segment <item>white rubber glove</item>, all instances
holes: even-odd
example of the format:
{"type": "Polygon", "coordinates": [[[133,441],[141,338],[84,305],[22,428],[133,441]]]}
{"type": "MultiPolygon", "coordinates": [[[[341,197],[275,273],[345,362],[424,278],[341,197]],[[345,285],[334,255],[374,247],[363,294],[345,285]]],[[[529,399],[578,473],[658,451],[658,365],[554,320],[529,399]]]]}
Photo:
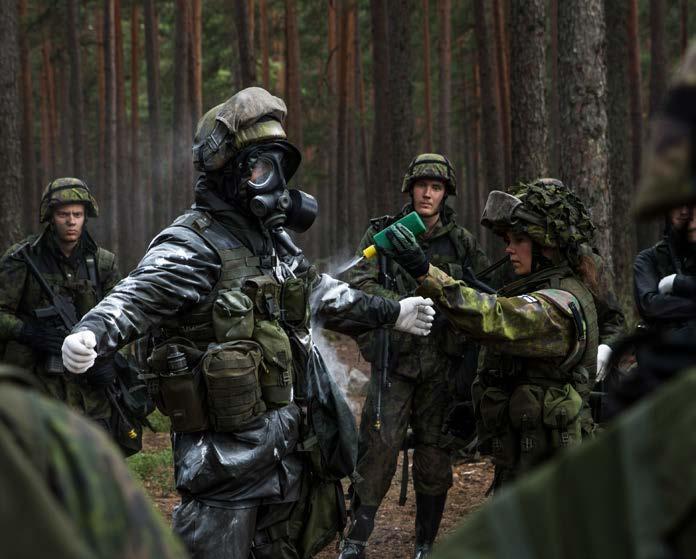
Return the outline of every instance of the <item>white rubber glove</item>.
{"type": "Polygon", "coordinates": [[[597,365],[596,382],[600,382],[604,380],[608,372],[608,365],[612,355],[612,350],[610,346],[603,344],[599,344],[597,351],[597,365]]]}
{"type": "Polygon", "coordinates": [[[674,281],[676,277],[676,274],[672,274],[667,276],[666,276],[661,279],[658,285],[658,290],[660,294],[668,294],[672,293],[674,281]]]}
{"type": "Polygon", "coordinates": [[[62,347],[62,357],[65,368],[71,372],[77,374],[85,373],[95,362],[97,354],[94,348],[96,347],[96,338],[94,333],[88,330],[84,330],[70,335],[65,338],[62,347]]]}
{"type": "Polygon", "coordinates": [[[410,297],[399,301],[401,310],[394,327],[396,330],[420,336],[427,336],[431,329],[435,313],[432,300],[421,297],[410,297]]]}

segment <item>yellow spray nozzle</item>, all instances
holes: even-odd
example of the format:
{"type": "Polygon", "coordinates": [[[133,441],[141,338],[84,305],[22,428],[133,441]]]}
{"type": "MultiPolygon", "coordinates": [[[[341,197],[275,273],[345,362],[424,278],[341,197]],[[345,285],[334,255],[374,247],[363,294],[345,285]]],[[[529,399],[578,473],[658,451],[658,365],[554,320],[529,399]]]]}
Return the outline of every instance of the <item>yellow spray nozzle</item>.
{"type": "Polygon", "coordinates": [[[366,259],[370,259],[376,256],[377,254],[377,250],[376,245],[371,245],[369,246],[363,250],[363,255],[366,259]]]}

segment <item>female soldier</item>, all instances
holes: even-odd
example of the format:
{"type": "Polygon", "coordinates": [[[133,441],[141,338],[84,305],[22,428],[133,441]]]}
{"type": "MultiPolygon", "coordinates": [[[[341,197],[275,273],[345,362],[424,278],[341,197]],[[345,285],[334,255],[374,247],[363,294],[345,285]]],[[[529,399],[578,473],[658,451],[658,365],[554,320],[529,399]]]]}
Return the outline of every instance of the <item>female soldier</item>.
{"type": "Polygon", "coordinates": [[[495,466],[493,489],[548,457],[558,449],[579,444],[582,438],[591,434],[594,428],[588,404],[589,394],[595,376],[598,332],[596,313],[592,291],[596,292],[596,273],[591,256],[582,254],[581,245],[589,246],[594,229],[584,205],[559,181],[545,179],[511,188],[509,193],[491,191],[480,222],[503,238],[517,279],[493,295],[481,293],[454,279],[430,264],[410,232],[399,225],[387,234],[395,247],[388,253],[419,281],[418,295],[433,298],[438,309],[460,330],[485,348],[472,392],[480,451],[492,455],[495,466]]]}

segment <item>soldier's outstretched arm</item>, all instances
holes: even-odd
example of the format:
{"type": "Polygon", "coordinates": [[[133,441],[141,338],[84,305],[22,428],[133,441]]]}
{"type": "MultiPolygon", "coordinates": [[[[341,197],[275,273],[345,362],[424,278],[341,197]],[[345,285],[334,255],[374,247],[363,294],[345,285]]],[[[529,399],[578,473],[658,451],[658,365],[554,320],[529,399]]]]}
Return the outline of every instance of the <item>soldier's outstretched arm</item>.
{"type": "Polygon", "coordinates": [[[430,265],[427,275],[422,278],[416,294],[431,298],[439,310],[459,329],[476,341],[510,355],[546,357],[567,355],[572,347],[574,331],[572,317],[562,311],[542,295],[534,293],[513,297],[503,297],[479,292],[469,287],[463,282],[455,280],[436,267],[430,265]]]}
{"type": "Polygon", "coordinates": [[[106,298],[84,316],[74,329],[73,333],[88,330],[95,334],[98,354],[110,353],[126,343],[144,334],[160,324],[163,320],[176,314],[186,307],[198,302],[211,292],[219,276],[221,265],[216,252],[196,234],[182,227],[167,228],[153,240],[147,252],[134,271],[116,285],[106,298]]]}

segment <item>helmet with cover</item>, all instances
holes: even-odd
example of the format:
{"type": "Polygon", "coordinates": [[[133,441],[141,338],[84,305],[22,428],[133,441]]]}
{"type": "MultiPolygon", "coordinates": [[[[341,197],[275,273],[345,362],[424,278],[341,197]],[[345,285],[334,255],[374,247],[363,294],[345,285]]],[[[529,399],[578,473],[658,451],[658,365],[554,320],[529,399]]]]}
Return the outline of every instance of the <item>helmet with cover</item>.
{"type": "Polygon", "coordinates": [[[640,218],[648,218],[662,214],[668,210],[679,206],[696,204],[696,154],[695,150],[696,130],[696,43],[693,42],[674,77],[662,107],[651,123],[650,140],[647,147],[642,176],[635,206],[636,215],[640,218]]]}
{"type": "Polygon", "coordinates": [[[453,167],[448,158],[443,155],[434,153],[422,153],[412,160],[404,177],[402,183],[401,192],[405,193],[410,191],[413,182],[421,178],[429,178],[444,181],[447,195],[456,195],[456,175],[453,167]]]}
{"type": "Polygon", "coordinates": [[[71,177],[57,179],[48,184],[44,190],[40,205],[40,222],[48,222],[55,207],[63,205],[80,203],[85,205],[85,212],[87,217],[98,217],[99,213],[98,205],[89,188],[85,182],[77,178],[71,177]]]}
{"type": "Polygon", "coordinates": [[[583,203],[562,182],[555,179],[539,179],[531,183],[511,187],[508,192],[492,191],[489,196],[481,218],[481,224],[500,235],[513,231],[527,234],[534,242],[543,247],[557,247],[563,250],[578,253],[582,244],[591,244],[595,228],[583,203]]]}

